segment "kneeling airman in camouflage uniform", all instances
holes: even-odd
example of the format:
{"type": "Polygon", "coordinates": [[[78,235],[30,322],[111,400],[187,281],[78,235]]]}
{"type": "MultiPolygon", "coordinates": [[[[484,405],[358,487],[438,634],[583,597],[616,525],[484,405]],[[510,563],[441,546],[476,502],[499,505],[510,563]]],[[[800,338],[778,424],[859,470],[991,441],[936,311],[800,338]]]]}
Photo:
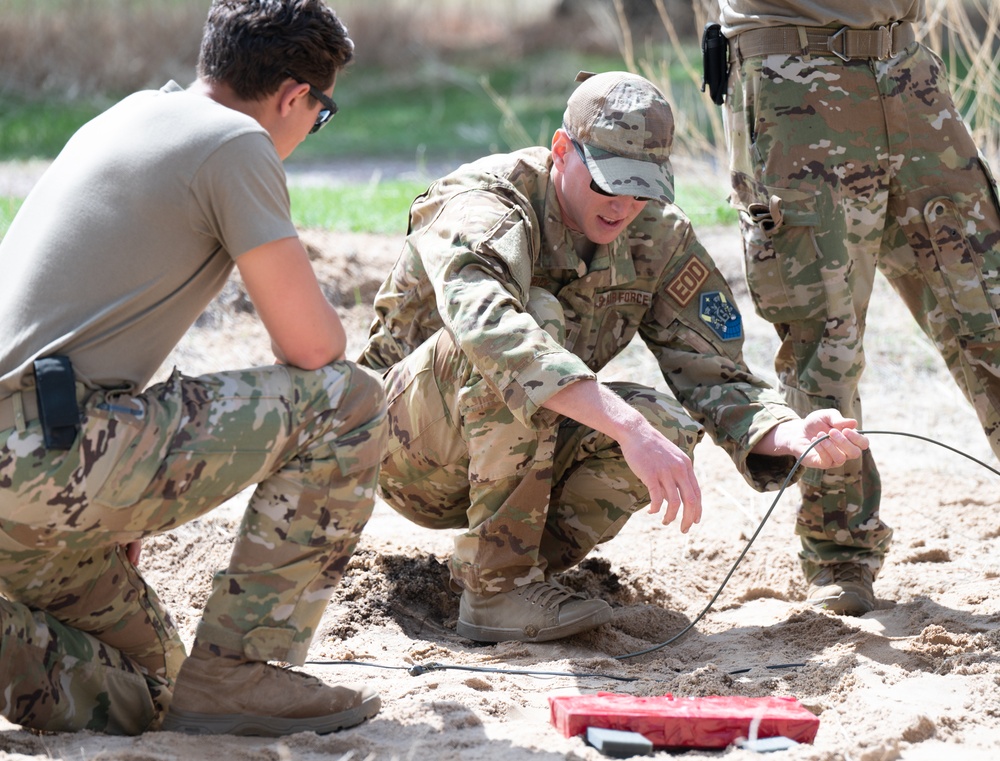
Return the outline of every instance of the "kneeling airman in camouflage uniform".
{"type": "Polygon", "coordinates": [[[701,501],[690,458],[705,426],[755,488],[775,488],[813,438],[825,432],[831,436],[807,456],[814,468],[841,464],[868,446],[852,422],[829,410],[801,419],[742,361],[742,321],[728,286],[675,205],[669,156],[674,121],[667,101],[649,81],[629,73],[613,72],[582,77],[549,148],[538,147],[477,160],[435,183],[413,203],[404,250],[375,300],[376,318],[361,363],[384,373],[389,405],[390,443],[380,476],[380,492],[395,509],[423,527],[459,529],[452,561],[452,582],[462,589],[458,632],[479,641],[554,640],[610,621],[608,603],[571,593],[552,576],[579,563],[598,543],[612,539],[631,515],[647,503],[669,524],[682,508],[682,531],[700,519],[701,501]],[[595,374],[639,333],[656,358],[673,395],[630,383],[599,384],[595,374]]]}
{"type": "Polygon", "coordinates": [[[86,125],[73,137],[26,200],[0,246],[0,624],[0,710],[7,719],[35,729],[133,734],[161,726],[188,732],[280,735],[301,731],[329,732],[361,722],[379,710],[379,696],[366,687],[332,686],[267,661],[302,664],[323,611],[371,512],[385,436],[385,399],[378,378],[343,359],[346,338],[338,316],[323,295],[292,222],[282,160],[336,110],[328,94],[354,49],[341,23],[321,0],[217,1],[209,11],[196,84],[184,91],[174,83],[129,97],[86,125]],[[167,613],[136,567],[140,539],[195,519],[255,483],[227,568],[217,573],[189,657],[167,613]],[[237,266],[282,365],[189,378],[176,372],[166,382],[145,386],[176,343],[219,290],[237,266]]]}

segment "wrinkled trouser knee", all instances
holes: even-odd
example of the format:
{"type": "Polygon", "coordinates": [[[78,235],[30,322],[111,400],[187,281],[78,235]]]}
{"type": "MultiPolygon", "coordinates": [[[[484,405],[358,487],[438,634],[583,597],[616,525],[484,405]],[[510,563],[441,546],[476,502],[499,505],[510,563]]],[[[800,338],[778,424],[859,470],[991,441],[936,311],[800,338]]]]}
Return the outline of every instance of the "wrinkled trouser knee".
{"type": "MultiPolygon", "coordinates": [[[[0,496],[0,589],[9,599],[93,637],[153,683],[155,710],[161,716],[184,654],[182,643],[160,603],[117,546],[177,526],[207,512],[254,483],[259,484],[242,524],[228,571],[218,575],[197,636],[201,641],[240,651],[246,658],[301,662],[329,596],[372,509],[378,464],[385,441],[384,396],[378,379],[350,363],[339,362],[314,372],[275,366],[188,379],[178,374],[134,398],[100,392],[87,401],[77,449],[64,454],[45,453],[37,424],[3,433],[5,449],[18,455],[0,460],[0,475],[14,485],[0,496]],[[108,452],[104,459],[91,457],[94,451],[108,452]],[[165,694],[155,695],[159,683],[166,686],[165,694]]],[[[59,717],[60,724],[39,720],[38,728],[118,730],[126,721],[96,728],[88,715],[59,717]]],[[[95,679],[51,684],[63,701],[101,683],[95,679]]],[[[95,652],[87,637],[62,636],[74,657],[86,660],[95,652]]],[[[93,701],[106,701],[122,692],[117,686],[111,694],[91,695],[93,701]]]]}
{"type": "Polygon", "coordinates": [[[350,363],[337,363],[348,369],[334,385],[323,384],[320,398],[313,398],[310,406],[320,413],[290,432],[284,465],[260,482],[248,503],[227,570],[217,574],[198,629],[195,644],[205,646],[217,645],[257,661],[279,660],[301,666],[330,597],[340,580],[373,509],[379,464],[386,442],[385,398],[379,379],[350,363]]]}

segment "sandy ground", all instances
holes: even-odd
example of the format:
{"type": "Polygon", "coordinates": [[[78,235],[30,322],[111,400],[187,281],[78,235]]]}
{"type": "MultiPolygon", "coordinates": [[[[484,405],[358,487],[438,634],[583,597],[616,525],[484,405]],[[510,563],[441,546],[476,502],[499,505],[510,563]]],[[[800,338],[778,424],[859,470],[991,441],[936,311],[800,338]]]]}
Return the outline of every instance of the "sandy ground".
{"type": "MultiPolygon", "coordinates": [[[[232,737],[192,738],[167,732],[122,739],[88,733],[37,735],[0,721],[0,758],[170,761],[186,759],[386,761],[390,759],[590,760],[604,757],[578,737],[564,738],[550,722],[548,697],[607,691],[639,696],[793,696],[820,718],[816,740],[774,756],[798,761],[995,759],[1000,739],[1000,524],[995,511],[1000,477],[953,453],[917,440],[873,433],[872,442],[884,481],[883,516],[897,531],[890,559],[876,586],[878,609],[861,618],[840,618],[805,606],[793,532],[795,493],[786,494],[707,615],[679,640],[648,655],[628,657],[675,636],[707,607],[775,497],[750,491],[720,449],[708,441],[699,445],[695,461],[705,500],[705,518],[687,535],[639,513],[622,533],[563,579],[567,584],[605,597],[616,609],[612,624],[559,643],[478,646],[454,634],[457,600],[444,586],[452,535],[414,527],[380,502],[313,644],[306,670],[331,681],[365,681],[380,690],[385,705],[378,716],[358,728],[323,737],[304,733],[280,740],[232,737]],[[409,667],[432,663],[443,665],[413,676],[409,667]]],[[[869,364],[863,386],[867,430],[907,431],[942,440],[996,466],[976,421],[934,352],[883,280],[878,281],[869,323],[869,364]]],[[[214,570],[224,565],[246,493],[204,519],[146,543],[142,565],[189,643],[214,570]]],[[[305,232],[318,273],[346,320],[354,356],[364,340],[372,295],[399,250],[400,239],[305,232]]],[[[269,361],[268,345],[237,284],[232,283],[168,361],[190,374],[269,361]]],[[[732,229],[702,231],[702,240],[733,280],[746,325],[748,362],[767,378],[775,343],[769,327],[754,316],[742,283],[738,236],[732,229]]],[[[634,345],[603,374],[606,379],[627,378],[663,387],[644,348],[634,345]]],[[[721,751],[687,750],[682,758],[750,759],[754,752],[731,747],[721,751]]]]}

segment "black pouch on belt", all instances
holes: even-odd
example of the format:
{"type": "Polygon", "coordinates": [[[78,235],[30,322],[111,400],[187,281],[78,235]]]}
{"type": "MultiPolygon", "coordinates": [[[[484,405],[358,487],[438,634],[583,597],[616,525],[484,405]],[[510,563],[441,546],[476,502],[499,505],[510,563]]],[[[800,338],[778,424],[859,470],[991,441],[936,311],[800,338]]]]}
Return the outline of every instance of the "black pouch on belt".
{"type": "Polygon", "coordinates": [[[718,105],[722,105],[724,101],[728,79],[729,67],[728,55],[729,49],[727,38],[722,34],[720,24],[712,22],[705,25],[701,42],[703,57],[703,74],[702,93],[707,88],[712,101],[718,105]]]}
{"type": "Polygon", "coordinates": [[[33,362],[40,422],[42,426],[45,447],[49,450],[67,450],[72,447],[80,427],[80,413],[77,399],[75,377],[69,358],[65,356],[56,355],[37,359],[33,362]]]}

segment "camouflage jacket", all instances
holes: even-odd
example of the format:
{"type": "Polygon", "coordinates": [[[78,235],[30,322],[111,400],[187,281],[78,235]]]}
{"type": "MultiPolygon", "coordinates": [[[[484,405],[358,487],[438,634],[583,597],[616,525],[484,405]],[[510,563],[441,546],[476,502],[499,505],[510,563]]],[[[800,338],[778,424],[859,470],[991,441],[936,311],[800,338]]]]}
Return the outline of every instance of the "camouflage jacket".
{"type": "Polygon", "coordinates": [[[608,246],[598,246],[589,267],[577,256],[549,179],[550,151],[539,147],[485,158],[463,166],[430,186],[411,206],[409,231],[401,255],[375,298],[375,319],[359,363],[381,371],[393,366],[444,325],[480,373],[522,423],[531,426],[550,426],[555,418],[540,406],[568,383],[591,378],[639,334],[653,354],[672,393],[730,455],[748,481],[758,488],[774,487],[776,474],[789,472],[790,458],[749,457],[749,451],[774,424],[797,417],[775,391],[747,368],[742,356],[743,324],[728,284],[695,236],[689,221],[676,206],[650,202],[624,234],[608,246]],[[566,317],[567,343],[561,347],[525,310],[530,285],[544,288],[559,299],[566,317]]]}

